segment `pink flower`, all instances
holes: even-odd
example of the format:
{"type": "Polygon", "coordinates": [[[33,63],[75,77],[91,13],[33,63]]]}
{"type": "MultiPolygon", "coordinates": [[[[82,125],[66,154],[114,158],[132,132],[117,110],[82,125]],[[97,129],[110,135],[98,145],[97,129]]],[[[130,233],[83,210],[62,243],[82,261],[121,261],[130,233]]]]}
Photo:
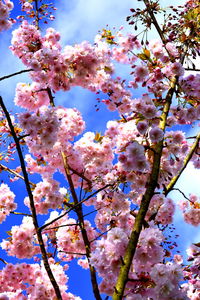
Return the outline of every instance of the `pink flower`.
{"type": "Polygon", "coordinates": [[[184,69],[181,63],[177,62],[175,62],[171,64],[171,70],[174,75],[181,76],[184,74],[184,69]]]}
{"type": "Polygon", "coordinates": [[[145,134],[148,128],[148,123],[145,121],[140,121],[142,122],[138,122],[137,127],[137,128],[140,133],[141,134],[145,134]]]}
{"type": "Polygon", "coordinates": [[[163,131],[159,128],[158,127],[154,127],[150,130],[149,135],[149,136],[152,142],[155,143],[156,143],[162,140],[164,135],[163,131]]]}
{"type": "Polygon", "coordinates": [[[142,66],[137,66],[134,71],[135,78],[136,82],[140,82],[144,80],[146,76],[150,73],[149,72],[146,66],[144,66],[140,65],[142,66]]]}
{"type": "Polygon", "coordinates": [[[179,56],[179,54],[178,50],[175,45],[176,44],[174,44],[170,42],[169,42],[166,44],[166,48],[172,56],[177,57],[179,56]]]}

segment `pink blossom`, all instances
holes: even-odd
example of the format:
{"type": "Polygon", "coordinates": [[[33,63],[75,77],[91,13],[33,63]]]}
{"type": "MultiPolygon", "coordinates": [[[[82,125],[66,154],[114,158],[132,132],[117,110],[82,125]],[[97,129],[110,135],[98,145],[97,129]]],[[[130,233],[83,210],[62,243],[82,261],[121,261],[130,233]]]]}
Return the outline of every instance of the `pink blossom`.
{"type": "Polygon", "coordinates": [[[156,143],[162,140],[164,135],[163,131],[159,128],[158,127],[154,127],[150,130],[149,135],[149,136],[152,142],[155,143],[156,143]]]}
{"type": "Polygon", "coordinates": [[[140,82],[144,80],[148,74],[149,73],[147,68],[148,67],[144,66],[140,65],[142,66],[137,66],[134,71],[135,79],[137,82],[140,82]]]}
{"type": "Polygon", "coordinates": [[[176,48],[175,44],[174,44],[170,42],[166,43],[166,49],[169,51],[170,55],[175,56],[173,57],[178,57],[179,55],[178,49],[176,48]]]}

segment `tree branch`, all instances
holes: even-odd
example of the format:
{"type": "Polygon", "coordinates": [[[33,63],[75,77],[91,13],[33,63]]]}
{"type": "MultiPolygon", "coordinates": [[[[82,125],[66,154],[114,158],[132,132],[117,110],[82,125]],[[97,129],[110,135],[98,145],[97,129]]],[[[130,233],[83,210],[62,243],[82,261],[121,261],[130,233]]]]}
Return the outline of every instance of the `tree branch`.
{"type": "Polygon", "coordinates": [[[0,81],[4,80],[17,75],[28,72],[33,71],[35,70],[31,69],[25,69],[27,70],[23,70],[7,75],[6,75],[2,77],[0,77],[0,81]]]}
{"type": "Polygon", "coordinates": [[[48,223],[45,224],[40,227],[41,232],[43,229],[44,231],[44,229],[58,220],[62,218],[71,211],[75,209],[75,208],[79,206],[83,203],[88,200],[92,197],[94,196],[101,191],[106,189],[107,187],[111,187],[114,185],[108,184],[103,187],[97,190],[91,194],[86,198],[71,207],[61,215],[54,219],[48,223]]]}
{"type": "Polygon", "coordinates": [[[12,136],[16,144],[16,148],[17,150],[24,179],[25,184],[29,199],[30,203],[30,206],[32,214],[33,222],[36,232],[44,264],[46,270],[49,278],[53,287],[58,300],[62,300],[62,298],[59,287],[56,281],[52,272],[49,264],[47,255],[43,239],[42,234],[39,228],[36,211],[34,203],[34,200],[29,181],[28,174],[26,168],[25,163],[22,152],[18,137],[17,136],[9,114],[4,104],[2,97],[0,95],[0,104],[3,110],[7,120],[11,133],[12,136]]]}
{"type": "Polygon", "coordinates": [[[195,151],[197,147],[200,140],[200,133],[199,133],[196,138],[196,139],[191,148],[187,156],[185,157],[183,165],[180,171],[172,178],[170,182],[166,188],[164,192],[164,195],[167,196],[172,190],[179,178],[187,166],[195,151]]]}
{"type": "Polygon", "coordinates": [[[166,45],[166,40],[160,27],[154,14],[151,8],[151,4],[150,4],[149,0],[143,0],[143,1],[146,6],[148,13],[151,18],[152,22],[154,25],[164,45],[165,43],[166,45]]]}
{"type": "MultiPolygon", "coordinates": [[[[128,275],[136,249],[146,214],[149,207],[150,202],[154,194],[157,184],[159,175],[160,167],[160,163],[162,154],[163,144],[163,140],[162,140],[156,144],[154,148],[152,168],[145,193],[142,198],[140,208],[136,217],[132,232],[127,247],[120,270],[117,282],[114,288],[113,300],[121,300],[123,296],[125,287],[128,280],[128,275]]],[[[178,79],[179,78],[175,77],[171,81],[171,86],[167,93],[166,100],[161,117],[159,125],[160,129],[165,130],[167,118],[171,104],[173,95],[178,79]]]]}
{"type": "Polygon", "coordinates": [[[30,214],[17,212],[12,211],[9,213],[16,215],[22,215],[30,217],[32,217],[32,215],[30,214]]]}
{"type": "MultiPolygon", "coordinates": [[[[1,169],[10,173],[21,179],[25,181],[24,177],[23,176],[19,174],[15,171],[7,167],[2,164],[0,164],[0,169],[1,169]]],[[[37,185],[29,181],[29,184],[32,185],[33,188],[37,187],[35,186],[37,185]]]]}
{"type": "Polygon", "coordinates": [[[78,206],[75,209],[79,222],[79,224],[83,239],[85,247],[86,253],[86,258],[87,256],[90,271],[91,283],[92,283],[93,291],[96,300],[102,300],[101,296],[100,296],[96,275],[96,271],[94,267],[90,264],[90,253],[91,255],[90,246],[90,242],[88,238],[84,223],[84,219],[82,210],[82,206],[77,197],[73,182],[70,172],[67,160],[67,156],[63,152],[61,153],[62,157],[65,171],[66,175],[69,185],[72,197],[74,201],[74,204],[78,206]]]}

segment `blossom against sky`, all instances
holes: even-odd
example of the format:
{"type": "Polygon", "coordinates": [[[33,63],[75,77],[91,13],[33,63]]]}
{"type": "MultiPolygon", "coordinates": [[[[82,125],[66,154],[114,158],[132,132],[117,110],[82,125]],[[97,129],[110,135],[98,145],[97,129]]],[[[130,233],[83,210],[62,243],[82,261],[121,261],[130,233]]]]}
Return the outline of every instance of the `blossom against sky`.
{"type": "MultiPolygon", "coordinates": [[[[118,29],[122,24],[128,32],[128,30],[132,31],[132,27],[128,26],[125,20],[130,8],[137,5],[138,2],[129,0],[119,1],[116,6],[116,1],[113,0],[105,1],[92,0],[86,1],[81,0],[77,1],[57,1],[58,8],[55,22],[48,24],[54,27],[61,33],[62,40],[62,45],[78,43],[84,40],[88,40],[93,43],[94,37],[96,33],[108,24],[110,29],[114,26],[118,29]]],[[[104,116],[104,109],[102,106],[98,112],[95,107],[96,95],[81,88],[75,88],[66,93],[60,92],[56,94],[56,104],[63,103],[67,106],[71,107],[76,106],[82,113],[87,122],[87,128],[100,131],[104,127],[107,120],[104,116]]],[[[12,55],[7,48],[10,44],[10,31],[1,37],[1,46],[2,52],[5,58],[1,63],[1,76],[18,71],[24,68],[17,58],[12,55]]],[[[12,109],[16,83],[20,81],[27,82],[32,81],[24,74],[12,78],[6,81],[1,82],[1,94],[9,103],[9,107],[12,109]]],[[[73,273],[70,281],[75,283],[72,288],[72,292],[79,294],[84,299],[88,298],[88,283],[86,283],[87,272],[81,270],[80,276],[71,266],[69,272],[73,273]],[[77,277],[80,278],[77,282],[77,277]]],[[[184,173],[182,179],[178,182],[177,187],[181,188],[187,194],[191,189],[191,185],[194,192],[198,184],[199,172],[190,167],[184,173]]],[[[197,242],[198,228],[195,230],[193,226],[186,225],[184,230],[186,230],[181,240],[181,248],[188,247],[191,242],[197,242]],[[196,232],[196,237],[193,238],[188,228],[191,228],[192,232],[196,232]]],[[[181,234],[183,230],[182,223],[182,217],[178,217],[180,232],[181,234]]],[[[107,114],[107,119],[116,117],[113,113],[107,114]]],[[[160,1],[165,6],[172,3],[169,1],[160,1]]],[[[174,198],[178,199],[182,197],[179,193],[174,194],[174,198]]],[[[140,94],[139,90],[135,92],[135,98],[140,94]]],[[[177,1],[176,4],[182,4],[184,1],[177,1]]],[[[2,174],[2,179],[5,174],[2,174]]],[[[23,182],[20,187],[23,187],[23,182]]]]}

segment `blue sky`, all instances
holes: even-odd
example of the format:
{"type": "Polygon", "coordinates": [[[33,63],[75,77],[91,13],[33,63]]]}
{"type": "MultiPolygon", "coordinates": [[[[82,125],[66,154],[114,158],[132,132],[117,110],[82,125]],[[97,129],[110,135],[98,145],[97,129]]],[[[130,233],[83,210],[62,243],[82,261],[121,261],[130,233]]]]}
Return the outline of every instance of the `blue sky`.
{"type": "MultiPolygon", "coordinates": [[[[89,40],[92,44],[96,33],[108,24],[111,29],[114,25],[117,30],[120,26],[124,26],[126,31],[132,31],[132,28],[125,21],[131,7],[136,8],[138,1],[128,0],[119,1],[113,0],[81,0],[61,1],[55,1],[58,9],[56,13],[56,20],[53,22],[49,22],[49,26],[55,27],[61,34],[61,41],[63,46],[70,44],[78,43],[84,40],[89,40]]],[[[109,113],[102,104],[98,113],[95,109],[96,99],[96,95],[86,90],[79,88],[75,88],[66,93],[60,92],[56,94],[55,104],[61,104],[67,107],[77,107],[82,113],[84,118],[87,122],[87,130],[104,131],[107,120],[116,118],[116,114],[109,113]]],[[[11,29],[9,31],[0,35],[0,48],[3,59],[1,62],[0,77],[23,69],[26,69],[17,58],[12,55],[8,48],[10,44],[11,34],[11,29]]],[[[87,272],[76,268],[74,263],[70,263],[71,267],[68,274],[71,278],[69,284],[71,292],[76,294],[86,300],[92,300],[93,297],[88,288],[89,284],[89,277],[87,272]]],[[[175,223],[177,229],[177,233],[181,233],[180,245],[180,249],[185,250],[191,243],[200,241],[200,229],[184,223],[182,216],[177,211],[175,223]]],[[[15,92],[15,87],[17,82],[31,82],[27,74],[22,74],[7,80],[0,82],[0,95],[3,97],[9,108],[14,110],[13,103],[13,99],[15,92]]],[[[183,190],[186,195],[192,192],[198,192],[198,187],[200,176],[200,170],[194,170],[191,163],[178,182],[177,187],[183,190]]],[[[24,197],[24,187],[22,181],[18,181],[10,187],[17,195],[17,199],[22,202],[24,197]]],[[[11,216],[8,222],[1,224],[1,232],[10,229],[11,224],[21,222],[17,217],[11,216]]],[[[183,198],[181,194],[176,191],[168,195],[177,201],[183,198]]],[[[164,6],[171,5],[171,1],[165,0],[159,2],[164,6]]],[[[7,180],[7,176],[4,172],[0,174],[0,180],[7,180]]],[[[119,69],[120,73],[125,76],[126,69],[119,69]]],[[[185,3],[181,0],[176,0],[177,5],[185,3]]],[[[188,135],[193,135],[195,130],[191,129],[188,135]]],[[[139,96],[140,90],[135,92],[135,97],[139,96]]],[[[19,210],[23,208],[19,203],[19,210]]],[[[150,36],[155,37],[155,32],[150,36]]],[[[1,257],[5,254],[0,253],[1,257]]]]}

